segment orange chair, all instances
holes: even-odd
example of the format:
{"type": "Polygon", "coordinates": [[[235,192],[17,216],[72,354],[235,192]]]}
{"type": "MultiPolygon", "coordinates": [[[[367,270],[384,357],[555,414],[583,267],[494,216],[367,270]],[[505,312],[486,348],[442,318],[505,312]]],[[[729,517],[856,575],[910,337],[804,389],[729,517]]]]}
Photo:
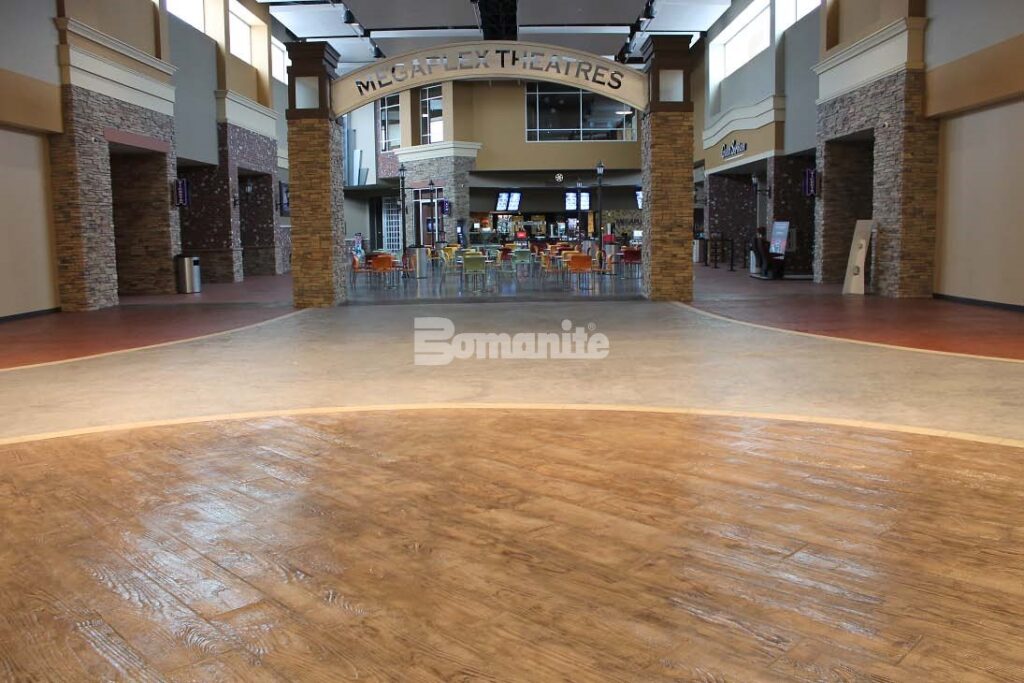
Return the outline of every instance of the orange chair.
{"type": "Polygon", "coordinates": [[[593,261],[589,255],[580,253],[574,253],[569,257],[568,266],[568,271],[570,275],[575,275],[576,279],[577,287],[589,289],[590,287],[590,274],[592,273],[593,261]],[[585,278],[587,282],[587,286],[583,287],[583,281],[585,278]]]}
{"type": "Polygon", "coordinates": [[[372,259],[371,264],[371,271],[377,281],[387,287],[394,287],[393,281],[394,277],[399,271],[396,267],[395,261],[393,256],[389,254],[379,254],[372,259]]]}
{"type": "Polygon", "coordinates": [[[549,278],[554,277],[562,283],[567,272],[562,266],[561,258],[546,252],[540,254],[540,262],[541,282],[542,288],[549,278]]]}

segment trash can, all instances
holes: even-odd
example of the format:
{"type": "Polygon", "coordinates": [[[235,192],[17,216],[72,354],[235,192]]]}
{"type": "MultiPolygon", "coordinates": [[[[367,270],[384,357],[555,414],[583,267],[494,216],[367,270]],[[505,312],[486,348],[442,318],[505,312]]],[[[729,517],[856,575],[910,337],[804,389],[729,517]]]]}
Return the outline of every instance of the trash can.
{"type": "Polygon", "coordinates": [[[200,262],[199,257],[194,256],[178,255],[175,259],[177,267],[177,286],[179,293],[197,293],[201,292],[201,283],[200,262]]]}
{"type": "Polygon", "coordinates": [[[618,266],[619,260],[614,257],[619,253],[619,245],[614,243],[606,243],[604,246],[605,259],[606,263],[610,263],[613,265],[613,269],[608,272],[614,275],[619,275],[621,268],[618,266]]]}
{"type": "Polygon", "coordinates": [[[420,245],[414,245],[409,247],[409,253],[412,258],[413,264],[413,277],[419,279],[426,278],[430,276],[431,267],[430,248],[420,245]]]}

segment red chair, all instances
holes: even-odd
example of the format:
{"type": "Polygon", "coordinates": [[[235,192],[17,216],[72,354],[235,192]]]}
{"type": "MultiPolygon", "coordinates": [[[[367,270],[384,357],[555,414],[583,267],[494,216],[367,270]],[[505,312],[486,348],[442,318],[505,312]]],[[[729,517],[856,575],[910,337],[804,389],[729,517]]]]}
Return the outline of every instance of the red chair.
{"type": "Polygon", "coordinates": [[[640,277],[640,270],[642,263],[642,255],[640,249],[631,248],[627,248],[622,251],[622,257],[621,261],[623,268],[623,274],[630,272],[632,278],[640,277]]]}
{"type": "Polygon", "coordinates": [[[357,256],[353,254],[352,259],[350,275],[353,286],[357,283],[356,278],[358,274],[364,274],[368,278],[372,271],[370,267],[361,263],[357,256]]]}

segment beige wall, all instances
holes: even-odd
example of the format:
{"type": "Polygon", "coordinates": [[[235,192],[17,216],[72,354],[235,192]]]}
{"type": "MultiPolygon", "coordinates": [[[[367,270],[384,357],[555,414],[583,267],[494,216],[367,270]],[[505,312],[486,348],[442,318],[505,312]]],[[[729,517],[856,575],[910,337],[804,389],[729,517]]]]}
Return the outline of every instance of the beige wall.
{"type": "Polygon", "coordinates": [[[1014,133],[1024,119],[1024,99],[944,119],[940,131],[940,196],[935,290],[939,293],[973,299],[1019,305],[1024,305],[1024,199],[1021,181],[1024,176],[1024,138],[1014,133]]]}
{"type": "Polygon", "coordinates": [[[32,78],[22,74],[0,68],[0,125],[50,132],[61,132],[63,128],[62,118],[60,86],[32,78]]]}
{"type": "Polygon", "coordinates": [[[525,125],[526,120],[524,84],[515,82],[475,82],[459,84],[468,88],[468,92],[460,94],[456,99],[463,107],[471,104],[471,116],[464,118],[462,110],[455,113],[456,131],[459,141],[474,141],[482,144],[477,159],[476,170],[558,170],[592,168],[601,160],[609,169],[635,169],[640,167],[640,146],[638,142],[526,142],[525,125]]]}
{"type": "Polygon", "coordinates": [[[847,46],[871,34],[889,24],[903,17],[924,15],[925,0],[825,0],[826,12],[822,15],[823,29],[822,34],[823,50],[830,51],[847,46]]]}
{"type": "Polygon", "coordinates": [[[705,167],[708,172],[712,172],[721,167],[728,166],[740,165],[759,156],[774,152],[781,153],[782,147],[783,124],[771,123],[756,129],[750,130],[735,130],[730,132],[721,140],[714,145],[705,149],[705,167]],[[747,143],[748,147],[746,153],[723,160],[721,152],[722,146],[726,143],[730,144],[734,141],[741,143],[747,143]]]}
{"type": "Polygon", "coordinates": [[[65,9],[64,16],[72,17],[92,27],[151,55],[157,56],[159,25],[159,8],[152,0],[62,0],[65,9]]]}
{"type": "Polygon", "coordinates": [[[253,100],[262,103],[259,97],[259,74],[256,68],[231,54],[226,54],[226,81],[227,89],[253,100]]]}
{"type": "Polygon", "coordinates": [[[926,72],[926,114],[930,116],[945,115],[1024,96],[1024,33],[1015,37],[980,50],[926,72]]]}
{"type": "Polygon", "coordinates": [[[0,210],[0,317],[58,307],[49,188],[48,150],[45,136],[0,128],[0,210]]]}

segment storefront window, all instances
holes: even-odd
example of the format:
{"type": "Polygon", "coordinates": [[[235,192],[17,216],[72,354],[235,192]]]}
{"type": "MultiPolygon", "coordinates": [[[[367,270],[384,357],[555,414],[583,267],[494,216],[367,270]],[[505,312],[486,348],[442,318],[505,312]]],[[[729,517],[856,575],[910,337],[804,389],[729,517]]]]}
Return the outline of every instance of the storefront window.
{"type": "Polygon", "coordinates": [[[527,121],[527,141],[636,141],[636,122],[635,111],[626,105],[602,96],[565,86],[543,83],[530,83],[526,87],[527,121]]]}
{"type": "Polygon", "coordinates": [[[380,133],[381,151],[387,151],[396,149],[401,146],[400,121],[399,95],[395,94],[380,99],[380,133]]]}
{"type": "Polygon", "coordinates": [[[421,89],[421,123],[420,132],[421,144],[428,144],[444,141],[443,124],[443,108],[442,87],[438,85],[421,89]]]}

